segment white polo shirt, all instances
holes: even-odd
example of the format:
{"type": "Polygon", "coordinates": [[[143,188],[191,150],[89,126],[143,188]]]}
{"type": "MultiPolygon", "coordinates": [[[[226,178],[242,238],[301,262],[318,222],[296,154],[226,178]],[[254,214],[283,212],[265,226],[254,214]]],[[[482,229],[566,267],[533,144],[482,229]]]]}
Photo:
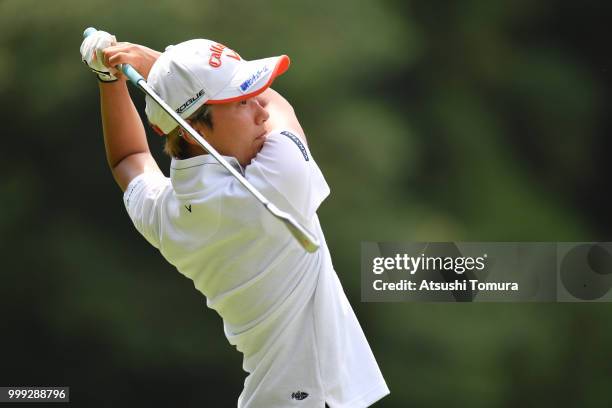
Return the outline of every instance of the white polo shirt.
{"type": "Polygon", "coordinates": [[[223,318],[225,337],[244,355],[243,368],[248,374],[238,402],[238,408],[323,407],[326,402],[331,408],[366,407],[390,393],[362,330],[338,280],[316,213],[317,208],[331,191],[306,146],[288,129],[269,133],[260,152],[244,170],[234,157],[225,157],[255,187],[282,210],[289,212],[319,237],[322,246],[316,253],[306,253],[282,223],[274,217],[234,178],[210,154],[172,162],[170,179],[159,173],[145,173],[131,181],[123,196],[126,208],[136,228],[179,272],[193,280],[195,287],[206,296],[207,304],[223,318]]]}

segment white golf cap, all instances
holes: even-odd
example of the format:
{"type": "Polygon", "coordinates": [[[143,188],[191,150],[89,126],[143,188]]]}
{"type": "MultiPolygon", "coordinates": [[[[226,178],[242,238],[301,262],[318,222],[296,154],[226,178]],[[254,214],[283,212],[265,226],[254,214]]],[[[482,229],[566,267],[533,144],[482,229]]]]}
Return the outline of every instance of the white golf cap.
{"type": "MultiPolygon", "coordinates": [[[[204,39],[195,39],[167,47],[151,68],[147,82],[162,99],[184,119],[190,116],[205,103],[214,104],[233,102],[253,97],[268,88],[276,77],[282,74],[289,68],[290,60],[286,55],[250,61],[243,60],[236,52],[219,43],[204,39]]],[[[166,135],[178,125],[151,97],[147,96],[145,109],[149,122],[158,133],[166,135]]]]}

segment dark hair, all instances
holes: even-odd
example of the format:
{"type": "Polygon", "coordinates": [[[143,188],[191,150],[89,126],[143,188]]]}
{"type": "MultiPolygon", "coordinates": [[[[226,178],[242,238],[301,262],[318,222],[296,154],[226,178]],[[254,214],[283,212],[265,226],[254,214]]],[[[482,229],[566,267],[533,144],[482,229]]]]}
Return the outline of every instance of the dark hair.
{"type": "MultiPolygon", "coordinates": [[[[190,143],[186,141],[183,137],[179,136],[179,125],[166,135],[166,142],[164,148],[164,152],[170,156],[179,159],[185,159],[189,157],[190,143]]],[[[190,121],[202,124],[211,129],[213,128],[211,104],[204,104],[194,112],[188,119],[190,121]]]]}

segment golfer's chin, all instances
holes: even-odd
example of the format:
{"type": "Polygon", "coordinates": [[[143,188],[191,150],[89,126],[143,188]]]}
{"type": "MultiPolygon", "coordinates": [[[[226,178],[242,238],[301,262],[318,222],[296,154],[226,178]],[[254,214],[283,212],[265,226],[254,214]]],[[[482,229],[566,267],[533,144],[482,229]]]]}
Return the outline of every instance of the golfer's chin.
{"type": "Polygon", "coordinates": [[[255,152],[244,159],[240,159],[238,160],[241,166],[244,168],[249,165],[251,164],[252,160],[256,157],[260,150],[260,148],[255,151],[255,152]]]}
{"type": "Polygon", "coordinates": [[[264,134],[256,138],[254,142],[255,144],[255,149],[256,153],[254,154],[258,154],[260,152],[264,145],[266,141],[267,135],[267,133],[264,133],[264,134]]]}
{"type": "Polygon", "coordinates": [[[259,136],[253,140],[252,150],[251,154],[250,154],[243,159],[239,159],[239,163],[244,167],[250,164],[253,159],[257,156],[263,147],[265,143],[267,133],[259,136]]]}

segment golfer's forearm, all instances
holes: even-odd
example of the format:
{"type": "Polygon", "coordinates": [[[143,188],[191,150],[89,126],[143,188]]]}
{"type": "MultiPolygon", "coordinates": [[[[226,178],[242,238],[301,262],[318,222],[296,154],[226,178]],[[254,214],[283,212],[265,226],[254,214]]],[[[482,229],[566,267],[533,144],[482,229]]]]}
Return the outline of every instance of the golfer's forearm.
{"type": "Polygon", "coordinates": [[[125,80],[120,80],[112,83],[100,83],[101,114],[106,154],[108,163],[111,169],[114,169],[122,160],[131,155],[139,153],[148,153],[149,149],[143,124],[129,94],[125,80]]]}

